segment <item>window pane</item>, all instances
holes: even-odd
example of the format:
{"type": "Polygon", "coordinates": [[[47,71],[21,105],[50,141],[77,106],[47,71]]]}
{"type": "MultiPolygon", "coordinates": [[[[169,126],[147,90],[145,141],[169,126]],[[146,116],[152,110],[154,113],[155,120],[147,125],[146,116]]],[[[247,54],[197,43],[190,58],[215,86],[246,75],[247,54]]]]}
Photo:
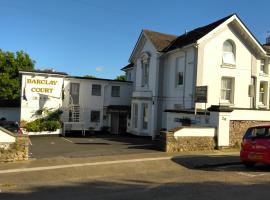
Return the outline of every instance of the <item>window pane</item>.
{"type": "Polygon", "coordinates": [[[70,98],[71,96],[70,103],[73,104],[79,104],[79,94],[80,84],[78,83],[71,83],[70,86],[70,98]]]}
{"type": "Polygon", "coordinates": [[[142,104],[143,108],[143,129],[147,129],[148,127],[148,104],[142,104]]]}
{"type": "Polygon", "coordinates": [[[100,111],[91,111],[91,122],[100,122],[100,111]]]}
{"type": "Polygon", "coordinates": [[[223,59],[222,57],[223,63],[228,64],[235,64],[235,53],[234,48],[231,42],[227,41],[226,40],[223,44],[223,59]]]}
{"type": "Polygon", "coordinates": [[[178,72],[178,85],[183,85],[183,72],[178,72]]]}
{"type": "Polygon", "coordinates": [[[92,87],[92,95],[95,96],[101,96],[101,85],[93,84],[92,87]]]}
{"type": "Polygon", "coordinates": [[[223,45],[223,51],[226,52],[233,52],[233,44],[232,46],[231,42],[227,41],[225,41],[223,45]]]}
{"type": "Polygon", "coordinates": [[[120,97],[120,86],[112,86],[111,90],[112,88],[111,95],[113,97],[120,97]]]}
{"type": "Polygon", "coordinates": [[[222,78],[221,83],[221,93],[220,98],[223,100],[229,101],[229,103],[232,99],[232,95],[233,85],[232,78],[222,78]]]}

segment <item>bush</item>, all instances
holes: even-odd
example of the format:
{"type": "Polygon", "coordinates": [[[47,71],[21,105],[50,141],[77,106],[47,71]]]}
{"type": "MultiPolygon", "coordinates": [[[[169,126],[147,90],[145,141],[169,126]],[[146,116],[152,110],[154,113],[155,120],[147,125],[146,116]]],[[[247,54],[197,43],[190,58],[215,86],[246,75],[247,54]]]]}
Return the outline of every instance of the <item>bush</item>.
{"type": "Polygon", "coordinates": [[[34,132],[51,131],[56,131],[56,130],[61,128],[60,117],[60,116],[62,113],[62,111],[61,110],[57,110],[55,111],[49,114],[49,115],[45,117],[38,119],[35,120],[26,124],[25,127],[26,131],[30,132],[34,132]]]}

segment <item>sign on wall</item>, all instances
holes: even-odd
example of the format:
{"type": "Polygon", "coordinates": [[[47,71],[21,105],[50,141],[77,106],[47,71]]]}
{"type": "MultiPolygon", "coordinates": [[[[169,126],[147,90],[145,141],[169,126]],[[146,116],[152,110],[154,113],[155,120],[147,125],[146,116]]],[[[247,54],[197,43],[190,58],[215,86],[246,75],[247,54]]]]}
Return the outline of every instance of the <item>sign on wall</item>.
{"type": "Polygon", "coordinates": [[[23,99],[26,100],[33,99],[31,100],[43,98],[46,99],[51,97],[52,98],[60,99],[61,97],[62,90],[63,84],[63,79],[61,78],[51,77],[37,76],[31,77],[33,76],[29,76],[25,75],[27,76],[23,76],[23,99]],[[38,97],[40,98],[35,98],[38,97]]]}
{"type": "Polygon", "coordinates": [[[195,97],[195,102],[198,103],[207,103],[208,90],[208,86],[196,86],[195,97]]]}

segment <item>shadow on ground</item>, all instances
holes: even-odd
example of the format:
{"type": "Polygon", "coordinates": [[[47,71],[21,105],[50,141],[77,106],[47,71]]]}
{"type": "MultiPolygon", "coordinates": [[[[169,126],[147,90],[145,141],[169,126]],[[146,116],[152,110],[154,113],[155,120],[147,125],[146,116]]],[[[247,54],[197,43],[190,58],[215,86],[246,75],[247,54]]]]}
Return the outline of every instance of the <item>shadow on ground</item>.
{"type": "Polygon", "coordinates": [[[206,155],[199,156],[177,157],[172,158],[172,161],[187,168],[191,169],[207,171],[233,171],[260,172],[270,172],[270,166],[268,165],[257,164],[252,168],[246,168],[242,163],[238,155],[210,155],[212,156],[206,155]]]}
{"type": "Polygon", "coordinates": [[[124,180],[120,182],[95,181],[84,183],[74,183],[67,186],[47,186],[32,188],[29,191],[21,193],[5,192],[5,188],[2,188],[2,193],[0,193],[0,199],[7,200],[46,200],[50,199],[55,200],[63,199],[67,200],[74,199],[78,200],[89,199],[93,200],[100,199],[118,199],[116,200],[125,199],[148,199],[186,199],[193,200],[198,199],[202,200],[217,199],[221,200],[234,199],[240,200],[243,199],[247,200],[252,199],[269,199],[269,183],[265,182],[257,183],[258,184],[249,183],[238,184],[218,182],[196,182],[186,183],[172,182],[168,183],[148,182],[137,180],[124,180]]]}

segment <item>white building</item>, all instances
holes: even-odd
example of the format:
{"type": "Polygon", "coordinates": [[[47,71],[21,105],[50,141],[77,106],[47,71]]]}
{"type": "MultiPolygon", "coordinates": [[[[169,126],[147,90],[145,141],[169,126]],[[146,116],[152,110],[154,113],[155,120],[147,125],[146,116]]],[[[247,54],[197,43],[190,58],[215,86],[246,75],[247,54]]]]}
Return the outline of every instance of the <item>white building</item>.
{"type": "Polygon", "coordinates": [[[126,119],[130,109],[132,86],[132,82],[111,80],[107,79],[80,77],[70,76],[64,73],[35,71],[20,71],[22,83],[21,112],[20,121],[32,121],[35,119],[40,117],[40,115],[45,109],[51,111],[55,110],[59,108],[64,111],[62,115],[62,120],[66,127],[73,130],[91,129],[100,130],[104,127],[109,127],[112,133],[118,133],[125,132],[127,123],[126,119]]]}
{"type": "Polygon", "coordinates": [[[130,64],[123,68],[126,73],[127,79],[134,82],[134,89],[132,95],[132,107],[129,131],[134,134],[154,137],[158,134],[160,129],[170,129],[175,127],[181,125],[179,118],[183,119],[192,115],[191,120],[196,122],[200,121],[200,116],[194,113],[204,112],[213,105],[222,105],[231,107],[233,110],[230,120],[247,120],[270,121],[269,100],[269,88],[270,76],[269,63],[270,59],[269,54],[269,45],[262,46],[237,15],[233,14],[208,25],[194,29],[179,36],[165,34],[147,30],[142,31],[129,59],[130,64]],[[198,86],[207,86],[207,103],[195,103],[195,91],[198,86]]]}

